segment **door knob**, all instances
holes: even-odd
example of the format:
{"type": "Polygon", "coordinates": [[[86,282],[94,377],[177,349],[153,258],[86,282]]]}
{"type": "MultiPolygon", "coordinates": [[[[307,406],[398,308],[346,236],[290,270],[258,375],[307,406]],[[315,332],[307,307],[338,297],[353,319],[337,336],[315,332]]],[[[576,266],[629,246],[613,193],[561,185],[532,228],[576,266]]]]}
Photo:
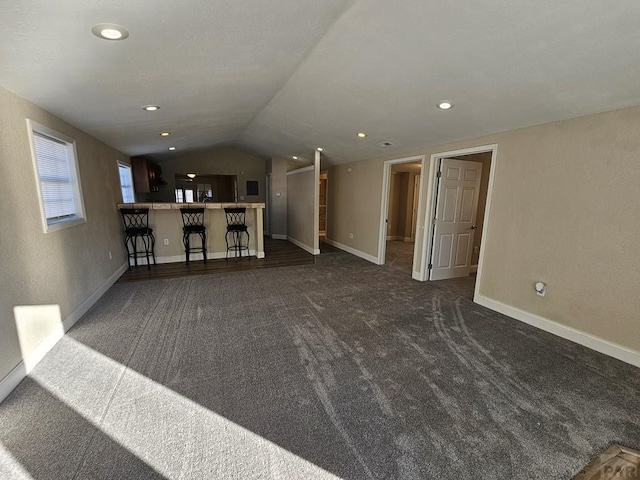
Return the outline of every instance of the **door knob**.
{"type": "Polygon", "coordinates": [[[470,228],[473,230],[479,228],[475,225],[472,225],[470,228]]]}

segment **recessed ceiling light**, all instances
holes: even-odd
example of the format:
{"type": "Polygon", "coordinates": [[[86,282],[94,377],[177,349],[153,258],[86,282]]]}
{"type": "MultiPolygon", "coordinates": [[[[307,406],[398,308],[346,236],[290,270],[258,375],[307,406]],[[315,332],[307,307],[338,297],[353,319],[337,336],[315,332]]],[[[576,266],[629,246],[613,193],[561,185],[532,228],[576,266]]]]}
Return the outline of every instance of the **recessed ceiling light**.
{"type": "Polygon", "coordinates": [[[146,111],[155,111],[159,110],[160,107],[156,105],[147,105],[142,107],[142,109],[146,111]]]}
{"type": "Polygon", "coordinates": [[[321,147],[317,147],[316,150],[320,152],[323,152],[324,150],[325,149],[321,147]]]}
{"type": "Polygon", "coordinates": [[[365,138],[367,135],[367,134],[363,132],[359,132],[358,134],[357,132],[357,136],[361,138],[365,138]]]}
{"type": "Polygon", "coordinates": [[[165,137],[169,136],[172,133],[168,132],[162,132],[161,131],[160,136],[165,137]]]}
{"type": "Polygon", "coordinates": [[[176,148],[175,146],[172,146],[168,148],[169,151],[173,151],[177,149],[176,148]]]}
{"type": "Polygon", "coordinates": [[[116,24],[106,23],[101,23],[92,27],[92,33],[98,37],[107,40],[124,40],[129,36],[129,32],[125,28],[121,26],[116,24]]]}
{"type": "Polygon", "coordinates": [[[196,174],[194,173],[187,173],[186,176],[192,179],[196,177],[196,174]]]}
{"type": "Polygon", "coordinates": [[[454,104],[450,101],[443,101],[439,103],[438,102],[437,107],[443,110],[447,110],[453,108],[454,106],[454,104]]]}
{"type": "Polygon", "coordinates": [[[292,156],[292,157],[294,160],[298,160],[298,156],[294,156],[296,155],[292,156]]]}

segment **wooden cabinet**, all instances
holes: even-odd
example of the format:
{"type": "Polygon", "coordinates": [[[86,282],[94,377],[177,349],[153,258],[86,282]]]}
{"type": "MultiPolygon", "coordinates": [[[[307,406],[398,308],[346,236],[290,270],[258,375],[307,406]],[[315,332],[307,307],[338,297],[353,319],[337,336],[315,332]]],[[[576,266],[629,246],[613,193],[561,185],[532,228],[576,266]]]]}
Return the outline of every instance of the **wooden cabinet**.
{"type": "Polygon", "coordinates": [[[159,191],[159,186],[167,184],[162,179],[162,174],[160,166],[149,159],[145,157],[132,157],[131,159],[134,187],[135,193],[149,193],[159,191]]]}

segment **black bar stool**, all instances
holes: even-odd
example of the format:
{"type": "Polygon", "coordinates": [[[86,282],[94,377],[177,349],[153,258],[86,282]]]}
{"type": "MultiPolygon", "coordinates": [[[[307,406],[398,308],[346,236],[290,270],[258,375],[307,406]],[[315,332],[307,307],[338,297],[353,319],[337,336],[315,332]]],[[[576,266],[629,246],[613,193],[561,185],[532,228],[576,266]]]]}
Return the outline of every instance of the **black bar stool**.
{"type": "Polygon", "coordinates": [[[183,224],[183,241],[185,248],[187,265],[189,262],[189,258],[190,252],[202,252],[205,264],[207,262],[206,245],[206,228],[204,224],[204,208],[180,208],[183,224]],[[201,239],[201,247],[190,247],[190,234],[198,234],[201,239]]]}
{"type": "Polygon", "coordinates": [[[226,260],[228,257],[228,252],[233,250],[236,258],[242,258],[242,250],[246,250],[249,258],[249,236],[247,224],[245,224],[246,208],[224,208],[227,222],[227,230],[225,236],[225,240],[227,247],[226,260]],[[242,235],[246,234],[246,244],[242,244],[242,235]],[[231,234],[232,244],[229,243],[229,235],[231,234]]]}
{"type": "Polygon", "coordinates": [[[155,247],[155,238],[153,234],[153,229],[148,227],[148,208],[122,208],[121,213],[125,229],[125,245],[128,256],[129,270],[131,270],[131,264],[130,259],[133,258],[135,266],[139,265],[136,260],[140,257],[146,257],[148,269],[150,266],[149,256],[151,255],[154,265],[156,264],[154,251],[155,247]],[[139,237],[142,241],[144,247],[144,251],[138,251],[137,246],[139,237]]]}

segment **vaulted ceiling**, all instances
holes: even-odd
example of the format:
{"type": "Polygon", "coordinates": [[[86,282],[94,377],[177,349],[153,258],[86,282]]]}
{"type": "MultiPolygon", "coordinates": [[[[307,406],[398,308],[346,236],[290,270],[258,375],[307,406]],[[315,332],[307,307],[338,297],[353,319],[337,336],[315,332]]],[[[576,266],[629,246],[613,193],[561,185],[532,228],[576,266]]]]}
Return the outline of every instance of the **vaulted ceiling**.
{"type": "Polygon", "coordinates": [[[599,0],[528,1],[520,0],[399,0],[184,0],[33,0],[0,4],[0,84],[127,154],[153,154],[164,157],[228,143],[268,156],[310,158],[315,147],[324,146],[329,163],[343,163],[465,138],[640,104],[640,1],[622,0],[612,3],[599,0]],[[93,25],[103,22],[121,24],[131,35],[123,41],[102,40],[90,33],[93,25]],[[456,105],[446,112],[435,105],[446,98],[456,105]],[[152,103],[162,107],[156,112],[144,112],[141,107],[152,103]],[[165,129],[173,134],[165,139],[158,134],[165,129]],[[394,144],[384,149],[377,145],[386,141],[394,144]],[[357,138],[356,132],[367,132],[367,138],[357,138]]]}

